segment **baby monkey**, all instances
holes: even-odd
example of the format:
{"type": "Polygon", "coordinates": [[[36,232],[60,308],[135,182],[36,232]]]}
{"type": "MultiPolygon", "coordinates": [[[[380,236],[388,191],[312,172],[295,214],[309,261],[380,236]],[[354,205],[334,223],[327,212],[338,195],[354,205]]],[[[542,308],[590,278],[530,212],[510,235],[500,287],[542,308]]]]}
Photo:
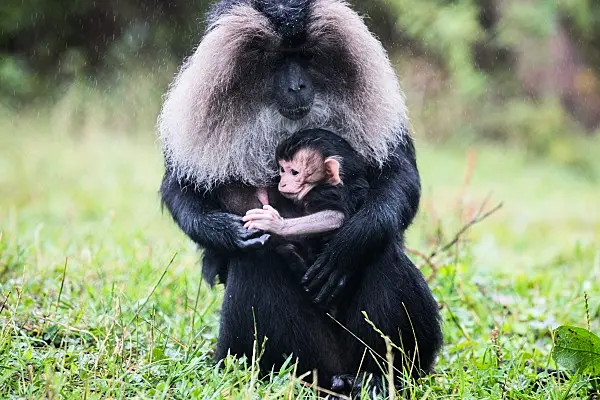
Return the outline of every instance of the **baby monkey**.
{"type": "Polygon", "coordinates": [[[260,230],[275,235],[274,241],[278,253],[288,260],[291,268],[302,274],[311,265],[323,249],[333,231],[340,227],[345,219],[359,208],[365,200],[369,187],[367,176],[367,164],[365,159],[352,149],[349,143],[332,132],[321,129],[309,129],[294,134],[279,144],[276,151],[276,158],[279,169],[279,178],[278,191],[283,198],[271,198],[263,208],[248,211],[243,219],[246,228],[260,230]]]}

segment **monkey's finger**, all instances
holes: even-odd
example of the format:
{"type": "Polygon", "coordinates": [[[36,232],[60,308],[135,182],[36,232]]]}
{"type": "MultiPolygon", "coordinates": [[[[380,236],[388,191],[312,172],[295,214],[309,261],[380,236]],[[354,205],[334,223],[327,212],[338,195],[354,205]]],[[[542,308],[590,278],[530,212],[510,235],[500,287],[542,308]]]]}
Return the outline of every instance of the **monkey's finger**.
{"type": "Polygon", "coordinates": [[[265,213],[259,214],[257,213],[244,216],[243,218],[243,222],[262,220],[268,221],[267,220],[273,221],[281,218],[268,212],[263,212],[265,213]]]}
{"type": "Polygon", "coordinates": [[[315,280],[323,273],[323,263],[322,263],[317,260],[306,272],[302,280],[302,284],[303,284],[308,287],[314,284],[315,280]]]}
{"type": "Polygon", "coordinates": [[[245,249],[258,248],[263,246],[267,241],[270,237],[270,235],[268,234],[263,234],[263,235],[257,238],[253,238],[248,240],[243,241],[239,244],[241,249],[245,249]]]}
{"type": "Polygon", "coordinates": [[[243,221],[247,221],[260,219],[267,220],[280,220],[281,217],[276,210],[272,209],[266,209],[264,210],[252,210],[248,211],[246,215],[243,217],[243,221]]]}
{"type": "Polygon", "coordinates": [[[243,240],[251,239],[257,237],[258,237],[264,233],[259,230],[255,229],[247,229],[241,226],[238,230],[238,236],[243,240]]]}
{"type": "Polygon", "coordinates": [[[245,215],[248,216],[248,215],[259,214],[264,214],[265,212],[265,210],[261,209],[250,209],[252,210],[248,210],[245,215]]]}
{"type": "Polygon", "coordinates": [[[264,222],[255,222],[251,224],[251,228],[260,230],[262,232],[269,232],[273,233],[274,232],[274,228],[268,223],[264,222]]]}
{"type": "Polygon", "coordinates": [[[305,274],[302,280],[302,284],[307,284],[311,281],[314,280],[317,275],[321,272],[326,269],[330,269],[329,264],[330,257],[329,252],[326,251],[320,256],[317,259],[308,269],[305,274]]]}
{"type": "Polygon", "coordinates": [[[311,281],[312,281],[320,269],[320,265],[316,263],[315,263],[306,271],[302,279],[302,284],[306,284],[311,281]]]}
{"type": "Polygon", "coordinates": [[[330,275],[318,294],[314,299],[314,302],[318,304],[323,304],[330,299],[333,294],[337,288],[338,282],[340,281],[339,277],[340,273],[339,272],[335,272],[330,275]]]}
{"type": "MultiPolygon", "coordinates": [[[[247,230],[262,232],[267,230],[267,228],[265,224],[260,223],[260,221],[249,221],[251,222],[247,222],[244,226],[247,230]]],[[[250,237],[258,237],[258,232],[257,234],[256,234],[250,237]]]]}
{"type": "Polygon", "coordinates": [[[248,229],[258,230],[263,231],[271,230],[274,228],[273,224],[273,220],[269,219],[261,219],[257,220],[252,220],[247,222],[244,226],[248,229]]]}
{"type": "Polygon", "coordinates": [[[308,291],[313,293],[317,291],[318,290],[322,290],[322,287],[326,281],[329,275],[328,271],[324,269],[321,269],[307,285],[305,286],[308,291]]]}
{"type": "Polygon", "coordinates": [[[254,217],[247,217],[243,222],[245,227],[247,228],[249,224],[258,220],[258,218],[254,217]]]}
{"type": "Polygon", "coordinates": [[[264,221],[272,221],[277,219],[271,214],[266,214],[260,215],[256,214],[258,215],[249,215],[244,217],[244,222],[264,221]]]}
{"type": "Polygon", "coordinates": [[[242,221],[247,221],[249,217],[250,218],[257,216],[263,216],[270,215],[269,212],[266,211],[261,209],[252,209],[254,210],[249,210],[242,219],[242,221]]]}
{"type": "Polygon", "coordinates": [[[347,278],[343,277],[338,280],[337,286],[334,289],[332,294],[331,294],[327,300],[328,305],[329,304],[335,300],[340,294],[345,287],[347,282],[347,278]]]}
{"type": "Polygon", "coordinates": [[[278,229],[270,222],[272,221],[256,221],[258,222],[253,222],[250,227],[256,229],[266,232],[277,234],[278,233],[278,229]]]}
{"type": "Polygon", "coordinates": [[[267,204],[263,206],[264,211],[265,210],[267,210],[269,211],[277,216],[279,216],[280,215],[278,211],[270,205],[267,204]]]}

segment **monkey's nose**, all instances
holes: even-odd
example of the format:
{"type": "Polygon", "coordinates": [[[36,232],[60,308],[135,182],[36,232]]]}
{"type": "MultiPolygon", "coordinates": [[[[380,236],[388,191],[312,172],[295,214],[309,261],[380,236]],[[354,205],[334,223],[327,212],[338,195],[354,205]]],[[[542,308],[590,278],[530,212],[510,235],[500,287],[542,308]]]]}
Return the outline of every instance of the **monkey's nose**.
{"type": "Polygon", "coordinates": [[[289,92],[298,93],[307,87],[306,86],[304,83],[303,83],[299,83],[301,84],[296,84],[289,87],[288,90],[289,92]]]}

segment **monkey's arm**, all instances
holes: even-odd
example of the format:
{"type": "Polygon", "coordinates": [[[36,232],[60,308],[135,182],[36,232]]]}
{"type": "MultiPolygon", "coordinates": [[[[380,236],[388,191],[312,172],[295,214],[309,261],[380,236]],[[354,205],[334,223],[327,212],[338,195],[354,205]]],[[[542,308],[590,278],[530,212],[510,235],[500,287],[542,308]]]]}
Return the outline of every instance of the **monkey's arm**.
{"type": "Polygon", "coordinates": [[[278,212],[271,206],[265,205],[263,209],[249,210],[243,218],[245,228],[264,231],[284,237],[289,237],[304,236],[328,232],[339,228],[342,224],[344,220],[344,213],[339,211],[326,210],[298,218],[282,218],[278,212]]]}
{"type": "Polygon", "coordinates": [[[344,220],[344,213],[338,211],[326,210],[302,217],[284,220],[284,225],[281,236],[287,237],[302,236],[325,233],[338,229],[342,224],[344,220]]]}
{"type": "Polygon", "coordinates": [[[228,252],[262,245],[267,238],[259,231],[250,231],[244,228],[241,217],[220,211],[218,204],[209,192],[204,194],[194,189],[193,184],[180,183],[174,174],[167,168],[160,189],[163,205],[168,209],[174,220],[187,236],[202,247],[224,252],[228,252]]]}
{"type": "Polygon", "coordinates": [[[416,164],[413,141],[407,136],[405,143],[400,144],[383,167],[371,171],[369,178],[370,188],[368,196],[361,208],[344,223],[337,234],[332,237],[325,250],[308,270],[303,279],[303,283],[308,291],[312,294],[314,301],[327,306],[336,298],[356,271],[369,263],[369,255],[379,253],[392,240],[400,240],[406,228],[412,223],[417,211],[420,198],[420,179],[416,164]]]}

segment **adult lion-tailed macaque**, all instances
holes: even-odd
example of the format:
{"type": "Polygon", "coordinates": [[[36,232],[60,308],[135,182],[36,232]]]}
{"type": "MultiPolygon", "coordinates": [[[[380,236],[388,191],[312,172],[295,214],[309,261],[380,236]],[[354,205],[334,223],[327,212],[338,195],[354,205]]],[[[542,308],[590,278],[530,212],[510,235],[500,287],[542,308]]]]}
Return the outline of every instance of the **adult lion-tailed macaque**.
{"type": "MultiPolygon", "coordinates": [[[[215,357],[222,360],[227,354],[251,356],[256,333],[259,344],[268,337],[259,365],[266,371],[280,367],[288,355],[298,359],[298,374],[317,369],[318,385],[346,393],[355,382],[345,377],[367,372],[382,378],[381,358],[386,352],[384,340],[365,320],[363,313],[406,354],[395,353],[395,366],[416,376],[431,370],[442,342],[438,308],[423,277],[403,251],[403,235],[417,212],[420,195],[420,181],[402,93],[386,52],[361,19],[343,0],[222,0],[210,12],[207,30],[194,54],[183,65],[168,92],[158,122],[166,169],[161,188],[162,201],[182,230],[204,250],[204,275],[211,283],[218,275],[225,284],[219,336],[215,357]],[[295,132],[318,127],[341,135],[367,163],[368,194],[361,206],[345,220],[301,279],[286,267],[286,259],[279,254],[263,231],[245,229],[242,218],[249,210],[263,207],[263,200],[277,197],[277,169],[272,157],[279,143],[295,132]],[[325,313],[335,307],[337,320],[377,354],[367,353],[363,361],[364,346],[325,313]]],[[[339,213],[327,210],[302,217],[309,221],[308,230],[339,224],[339,213]]]]}

